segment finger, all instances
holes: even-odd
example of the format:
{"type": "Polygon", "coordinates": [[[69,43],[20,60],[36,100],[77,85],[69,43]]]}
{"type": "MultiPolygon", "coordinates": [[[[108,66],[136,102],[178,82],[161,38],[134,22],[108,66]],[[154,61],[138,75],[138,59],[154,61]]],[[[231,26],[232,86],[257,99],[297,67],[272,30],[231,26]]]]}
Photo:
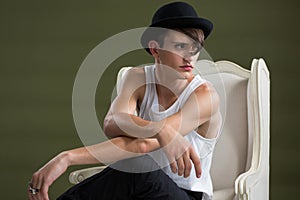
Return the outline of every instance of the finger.
{"type": "Polygon", "coordinates": [[[31,200],[37,200],[37,199],[36,195],[38,194],[33,194],[31,190],[33,187],[32,181],[30,181],[28,185],[27,190],[28,199],[31,200]]]}
{"type": "Polygon", "coordinates": [[[183,159],[185,167],[184,172],[184,176],[185,178],[189,176],[191,171],[192,166],[189,155],[186,153],[183,154],[183,159]]]}
{"type": "Polygon", "coordinates": [[[40,186],[39,186],[41,181],[40,180],[40,175],[39,177],[38,173],[35,173],[32,177],[32,179],[30,183],[29,184],[28,191],[29,199],[32,200],[39,200],[41,199],[40,194],[40,186]],[[31,193],[33,192],[29,190],[32,189],[38,189],[38,190],[35,194],[31,193]]]}
{"type": "Polygon", "coordinates": [[[32,199],[37,200],[43,200],[41,197],[40,193],[39,192],[34,195],[33,196],[34,198],[32,199]]]}
{"type": "Polygon", "coordinates": [[[32,179],[29,185],[33,188],[38,189],[40,189],[42,184],[42,178],[38,172],[37,172],[33,174],[32,179]]]}
{"type": "Polygon", "coordinates": [[[29,192],[28,193],[28,199],[31,200],[39,200],[39,197],[38,199],[37,194],[33,194],[29,192]]]}
{"type": "Polygon", "coordinates": [[[196,154],[193,148],[190,148],[190,158],[192,161],[194,165],[195,171],[197,178],[200,178],[202,172],[200,160],[199,156],[196,154]]]}
{"type": "Polygon", "coordinates": [[[37,193],[33,194],[31,192],[31,196],[32,200],[42,200],[40,197],[40,195],[38,191],[37,193]]]}
{"type": "Polygon", "coordinates": [[[32,177],[32,179],[30,183],[30,185],[32,188],[36,188],[38,183],[39,176],[38,173],[34,173],[32,177]]]}
{"type": "Polygon", "coordinates": [[[178,175],[181,176],[183,175],[185,167],[184,162],[182,157],[179,157],[177,160],[178,171],[178,175]]]}
{"type": "Polygon", "coordinates": [[[177,167],[175,163],[176,162],[172,162],[171,164],[170,162],[170,167],[172,172],[175,173],[177,173],[177,167]]]}
{"type": "Polygon", "coordinates": [[[29,189],[31,187],[29,186],[28,185],[27,191],[27,195],[29,200],[33,200],[33,197],[29,189]]]}
{"type": "Polygon", "coordinates": [[[43,184],[44,180],[44,178],[40,175],[39,174],[38,181],[36,184],[36,187],[35,188],[40,190],[43,184]]]}
{"type": "Polygon", "coordinates": [[[28,198],[31,200],[40,200],[42,199],[40,194],[40,190],[42,182],[42,178],[38,172],[37,172],[35,173],[34,173],[31,180],[28,185],[29,185],[28,188],[28,198]],[[34,195],[30,189],[38,189],[34,195]]]}
{"type": "Polygon", "coordinates": [[[40,192],[41,192],[41,196],[43,200],[49,200],[48,192],[49,188],[49,186],[45,184],[46,185],[43,185],[40,192]]]}

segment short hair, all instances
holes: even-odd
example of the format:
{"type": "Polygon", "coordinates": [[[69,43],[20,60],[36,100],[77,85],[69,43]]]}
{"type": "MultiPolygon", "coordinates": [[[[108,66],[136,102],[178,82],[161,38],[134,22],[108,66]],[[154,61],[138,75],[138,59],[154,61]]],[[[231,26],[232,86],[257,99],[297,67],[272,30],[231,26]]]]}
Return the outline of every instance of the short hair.
{"type": "MultiPolygon", "coordinates": [[[[204,44],[204,34],[203,30],[196,28],[173,28],[170,30],[174,30],[182,33],[188,36],[196,42],[200,44],[203,48],[204,44]]],[[[166,34],[169,29],[167,29],[163,28],[163,29],[159,31],[159,32],[155,38],[154,40],[157,41],[160,46],[163,46],[164,42],[164,39],[166,34]]]]}

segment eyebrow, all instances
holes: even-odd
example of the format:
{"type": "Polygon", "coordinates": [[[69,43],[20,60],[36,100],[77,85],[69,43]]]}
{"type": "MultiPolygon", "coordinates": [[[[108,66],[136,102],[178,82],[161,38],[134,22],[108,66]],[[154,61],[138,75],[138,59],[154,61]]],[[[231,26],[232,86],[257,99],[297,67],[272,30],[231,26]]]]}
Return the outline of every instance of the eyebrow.
{"type": "Polygon", "coordinates": [[[182,44],[186,45],[195,44],[197,45],[198,43],[201,47],[202,45],[202,44],[198,42],[194,41],[193,43],[181,42],[171,41],[172,44],[182,44]]]}
{"type": "Polygon", "coordinates": [[[180,44],[178,43],[183,44],[191,44],[189,43],[184,42],[180,42],[178,41],[179,42],[174,41],[170,42],[174,44],[180,44]]]}

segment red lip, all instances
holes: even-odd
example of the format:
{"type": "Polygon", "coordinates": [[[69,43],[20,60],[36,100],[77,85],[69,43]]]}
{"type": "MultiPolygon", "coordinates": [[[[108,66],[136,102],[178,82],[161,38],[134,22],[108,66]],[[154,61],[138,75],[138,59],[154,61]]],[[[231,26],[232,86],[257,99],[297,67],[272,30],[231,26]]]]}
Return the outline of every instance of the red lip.
{"type": "Polygon", "coordinates": [[[179,67],[187,71],[191,71],[193,68],[193,66],[191,65],[183,65],[185,66],[181,66],[179,67]]]}

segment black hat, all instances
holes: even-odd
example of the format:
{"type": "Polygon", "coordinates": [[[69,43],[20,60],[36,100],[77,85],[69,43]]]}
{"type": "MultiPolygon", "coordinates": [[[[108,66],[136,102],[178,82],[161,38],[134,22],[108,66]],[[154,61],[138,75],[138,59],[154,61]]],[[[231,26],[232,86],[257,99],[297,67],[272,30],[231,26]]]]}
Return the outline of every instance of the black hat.
{"type": "Polygon", "coordinates": [[[143,47],[150,53],[148,47],[148,43],[153,37],[155,30],[150,27],[171,28],[169,29],[176,28],[197,28],[201,29],[204,33],[204,40],[208,37],[212,30],[213,26],[212,22],[207,19],[202,18],[198,17],[196,12],[192,6],[184,2],[174,2],[165,5],[159,8],[153,16],[152,20],[152,24],[144,32],[141,38],[141,42],[143,47]]]}

